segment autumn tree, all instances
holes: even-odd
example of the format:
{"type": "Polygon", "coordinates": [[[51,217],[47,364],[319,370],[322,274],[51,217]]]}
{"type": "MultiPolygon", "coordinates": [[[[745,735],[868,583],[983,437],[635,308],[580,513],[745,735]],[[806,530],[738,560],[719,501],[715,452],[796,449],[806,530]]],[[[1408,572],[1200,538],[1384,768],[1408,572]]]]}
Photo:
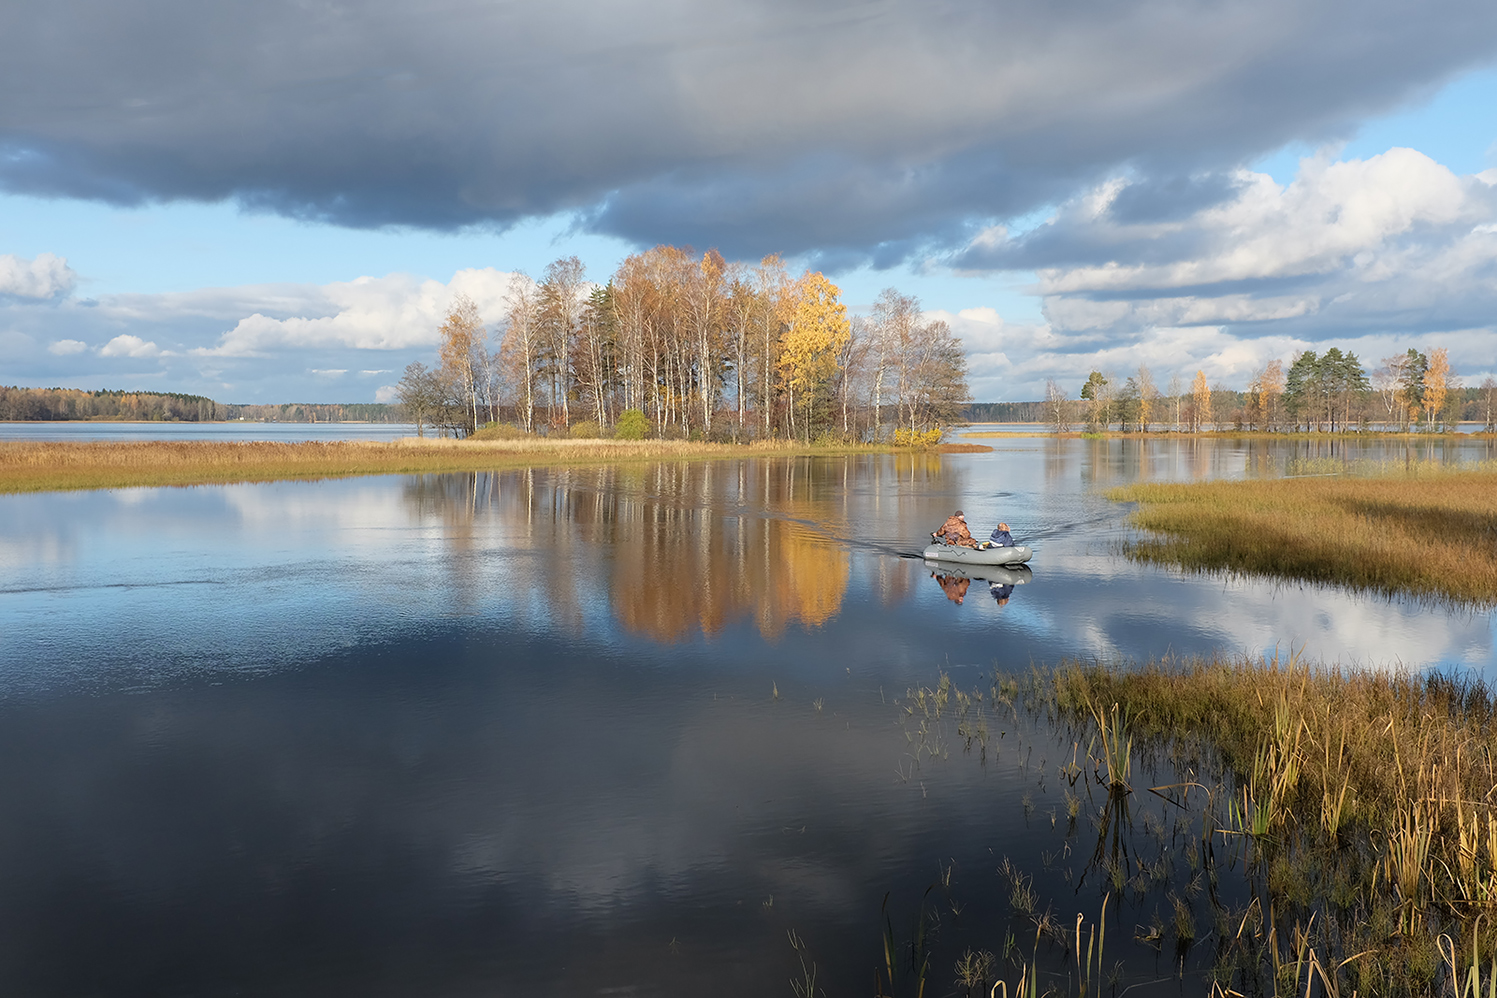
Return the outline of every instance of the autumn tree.
{"type": "Polygon", "coordinates": [[[471,434],[478,424],[478,391],[488,364],[485,329],[476,306],[466,295],[458,294],[439,330],[441,342],[439,351],[442,377],[452,385],[464,404],[464,418],[457,428],[465,435],[471,434]]]}
{"type": "Polygon", "coordinates": [[[1448,392],[1452,386],[1451,369],[1446,348],[1433,348],[1429,353],[1427,366],[1422,378],[1423,394],[1421,402],[1426,415],[1426,422],[1433,430],[1441,420],[1448,392]]]}
{"type": "Polygon", "coordinates": [[[1497,402],[1497,380],[1488,375],[1481,385],[1479,398],[1483,407],[1484,417],[1484,431],[1489,433],[1497,430],[1497,402]]]}
{"type": "Polygon", "coordinates": [[[899,414],[903,407],[903,387],[910,379],[910,365],[921,317],[920,303],[916,297],[902,294],[892,287],[883,290],[876,299],[870,316],[874,341],[872,348],[872,398],[874,438],[880,439],[886,394],[896,402],[896,424],[902,419],[899,414]]]}
{"type": "Polygon", "coordinates": [[[725,274],[728,267],[720,254],[715,250],[705,253],[689,273],[683,287],[683,297],[692,347],[690,363],[683,366],[683,373],[690,371],[687,383],[694,382],[691,386],[700,406],[703,432],[710,433],[722,383],[725,358],[721,335],[725,305],[725,274]]]}
{"type": "Polygon", "coordinates": [[[577,256],[557,259],[547,266],[539,291],[539,360],[542,366],[542,376],[549,386],[549,418],[553,425],[570,426],[569,392],[572,385],[571,347],[582,309],[585,278],[585,267],[577,256]]]}
{"type": "Polygon", "coordinates": [[[1147,366],[1140,365],[1137,376],[1137,385],[1139,396],[1139,422],[1141,431],[1147,433],[1151,417],[1160,397],[1160,393],[1147,366]]]}
{"type": "Polygon", "coordinates": [[[759,302],[756,317],[759,335],[757,339],[763,348],[758,359],[760,391],[758,401],[763,413],[764,433],[768,435],[773,432],[773,420],[775,377],[778,361],[777,350],[781,334],[790,320],[790,313],[797,299],[797,283],[790,280],[781,256],[772,253],[762,259],[754,274],[759,302]]]}
{"type": "Polygon", "coordinates": [[[1211,390],[1208,385],[1203,371],[1198,370],[1192,386],[1193,405],[1192,418],[1192,429],[1196,432],[1201,432],[1207,423],[1211,422],[1212,417],[1211,406],[1211,390]]]}
{"type": "Polygon", "coordinates": [[[517,273],[506,294],[506,330],[501,347],[501,362],[507,374],[507,381],[516,395],[515,404],[517,421],[528,434],[534,430],[536,363],[538,331],[539,296],[533,282],[524,273],[517,273]]]}
{"type": "Polygon", "coordinates": [[[873,343],[874,325],[867,317],[854,317],[850,324],[850,334],[837,358],[837,395],[841,410],[842,432],[845,439],[852,436],[857,393],[865,378],[867,364],[873,343]]]}
{"type": "Polygon", "coordinates": [[[916,326],[913,347],[906,363],[902,394],[909,428],[912,433],[929,428],[939,428],[956,420],[963,405],[971,400],[966,375],[966,358],[959,338],[954,335],[946,321],[936,320],[916,326]]]}
{"type": "Polygon", "coordinates": [[[576,342],[573,346],[571,366],[580,398],[588,400],[592,411],[592,418],[599,427],[607,427],[611,423],[609,402],[618,371],[616,310],[613,302],[615,285],[611,282],[603,287],[594,287],[581,311],[576,342]]]}
{"type": "Polygon", "coordinates": [[[1258,406],[1264,429],[1273,430],[1278,426],[1281,402],[1286,386],[1285,374],[1282,361],[1274,359],[1267,363],[1258,377],[1258,406]]]}
{"type": "Polygon", "coordinates": [[[781,376],[789,394],[792,436],[796,431],[793,414],[797,403],[805,410],[804,431],[808,440],[815,410],[836,367],[836,359],[850,334],[850,325],[846,315],[846,308],[840,301],[840,290],[818,271],[804,276],[798,284],[795,306],[788,326],[781,335],[779,365],[781,376]]]}
{"type": "Polygon", "coordinates": [[[749,368],[753,352],[753,322],[759,306],[759,297],[752,283],[752,278],[740,264],[731,265],[725,278],[728,286],[724,310],[728,339],[731,345],[733,363],[737,417],[737,431],[740,436],[746,431],[746,408],[752,385],[749,368]]]}
{"type": "Polygon", "coordinates": [[[1070,428],[1070,402],[1065,391],[1056,379],[1048,378],[1046,384],[1045,395],[1046,411],[1048,420],[1058,433],[1068,432],[1070,428]]]}

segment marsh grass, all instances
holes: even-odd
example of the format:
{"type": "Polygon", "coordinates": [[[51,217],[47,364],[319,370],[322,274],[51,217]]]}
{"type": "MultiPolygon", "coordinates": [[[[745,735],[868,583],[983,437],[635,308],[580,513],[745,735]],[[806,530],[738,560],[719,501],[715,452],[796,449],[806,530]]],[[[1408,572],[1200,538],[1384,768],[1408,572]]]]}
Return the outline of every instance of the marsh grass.
{"type": "MultiPolygon", "coordinates": [[[[1221,992],[1297,994],[1481,995],[1497,998],[1497,708],[1493,693],[1478,680],[1345,670],[1275,656],[1265,659],[1214,657],[1134,666],[1073,663],[1034,673],[1023,699],[1030,707],[1085,730],[1101,729],[1115,708],[1128,716],[1136,754],[1166,758],[1192,772],[1201,836],[1185,845],[1192,886],[1169,896],[1177,947],[1199,941],[1191,896],[1209,902],[1221,992]],[[1228,910],[1216,885],[1229,875],[1242,878],[1253,899],[1246,910],[1228,910]]],[[[1142,835],[1165,843],[1164,825],[1145,819],[1142,835]]],[[[1117,823],[1103,814],[1103,836],[1117,823]]]]}
{"type": "Polygon", "coordinates": [[[1475,468],[1442,468],[1425,465],[1400,466],[1396,475],[1377,465],[1375,477],[1345,476],[1179,484],[1152,483],[1132,485],[1107,492],[1112,500],[1138,503],[1130,522],[1155,535],[1128,544],[1127,553],[1134,559],[1197,571],[1226,570],[1464,604],[1497,601],[1497,469],[1488,463],[1475,468]]]}
{"type": "Polygon", "coordinates": [[[278,442],[152,441],[136,442],[0,442],[0,493],[11,493],[147,486],[174,486],[388,474],[490,470],[521,466],[593,464],[669,460],[706,460],[756,456],[828,455],[887,452],[892,449],[858,445],[820,447],[782,441],[731,444],[653,440],[647,441],[523,438],[486,440],[412,439],[388,442],[351,441],[286,443],[278,442]]]}

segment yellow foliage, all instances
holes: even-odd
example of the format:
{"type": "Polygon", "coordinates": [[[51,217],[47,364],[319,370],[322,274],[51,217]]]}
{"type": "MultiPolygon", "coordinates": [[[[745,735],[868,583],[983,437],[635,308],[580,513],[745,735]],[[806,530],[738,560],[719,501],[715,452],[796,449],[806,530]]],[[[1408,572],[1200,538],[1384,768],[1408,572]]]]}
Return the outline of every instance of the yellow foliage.
{"type": "Polygon", "coordinates": [[[782,378],[797,396],[807,400],[836,372],[838,355],[850,337],[850,324],[846,316],[846,307],[839,301],[840,289],[818,271],[804,276],[799,283],[788,328],[782,333],[779,365],[782,378]]]}
{"type": "Polygon", "coordinates": [[[895,430],[893,441],[896,447],[915,447],[926,449],[936,446],[940,441],[943,434],[943,430],[936,428],[922,432],[900,428],[895,430]]]}
{"type": "Polygon", "coordinates": [[[1423,407],[1427,415],[1426,422],[1432,424],[1437,421],[1444,407],[1449,384],[1450,367],[1447,350],[1443,347],[1430,350],[1427,369],[1423,376],[1423,407]]]}

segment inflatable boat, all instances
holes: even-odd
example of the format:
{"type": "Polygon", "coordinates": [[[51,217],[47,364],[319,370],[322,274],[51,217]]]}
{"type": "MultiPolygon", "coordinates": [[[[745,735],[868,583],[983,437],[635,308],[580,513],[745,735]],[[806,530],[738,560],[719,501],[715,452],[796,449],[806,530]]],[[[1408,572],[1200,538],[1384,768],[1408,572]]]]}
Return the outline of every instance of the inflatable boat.
{"type": "Polygon", "coordinates": [[[1018,565],[1029,561],[1033,553],[1030,547],[1022,545],[976,549],[956,545],[932,544],[924,549],[923,556],[925,561],[959,565],[986,566],[1018,565]]]}

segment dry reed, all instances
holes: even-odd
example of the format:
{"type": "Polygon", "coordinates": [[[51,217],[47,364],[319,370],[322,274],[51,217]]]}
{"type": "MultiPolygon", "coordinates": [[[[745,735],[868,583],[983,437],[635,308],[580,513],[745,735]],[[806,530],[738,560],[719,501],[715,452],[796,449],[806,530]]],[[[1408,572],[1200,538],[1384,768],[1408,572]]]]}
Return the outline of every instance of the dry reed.
{"type": "Polygon", "coordinates": [[[740,445],[682,441],[633,441],[531,438],[499,441],[460,441],[448,439],[412,439],[389,442],[225,442],[203,441],[92,442],[0,442],[0,493],[8,493],[144,486],[173,486],[384,474],[490,470],[517,466],[568,465],[670,460],[706,460],[756,456],[831,455],[886,452],[891,449],[852,445],[814,446],[782,441],[762,441],[740,445]]]}
{"type": "Polygon", "coordinates": [[[1127,550],[1137,559],[1195,570],[1226,570],[1462,602],[1485,602],[1497,599],[1497,472],[1486,466],[1476,470],[1416,468],[1413,473],[1373,478],[1338,477],[1179,484],[1138,484],[1109,491],[1108,498],[1140,503],[1130,522],[1162,536],[1134,542],[1127,550]]]}
{"type": "Polygon", "coordinates": [[[1240,805],[1242,819],[1261,814],[1262,821],[1238,823],[1235,834],[1251,846],[1240,874],[1266,892],[1255,901],[1256,917],[1234,913],[1229,921],[1258,924],[1250,940],[1240,928],[1227,947],[1250,968],[1260,965],[1304,994],[1311,962],[1317,964],[1325,994],[1342,993],[1427,995],[1476,980],[1497,989],[1497,935],[1489,923],[1497,911],[1497,704],[1487,686],[1474,678],[1349,670],[1288,660],[1216,657],[1124,666],[1072,662],[1035,674],[1030,696],[1077,724],[1093,728],[1101,715],[1116,708],[1129,716],[1129,728],[1146,753],[1165,753],[1194,771],[1193,784],[1209,794],[1202,822],[1203,847],[1223,844],[1234,823],[1221,820],[1240,805]],[[1273,941],[1275,932],[1296,940],[1283,964],[1273,941]],[[1451,976],[1439,980],[1442,956],[1451,976]]]}

